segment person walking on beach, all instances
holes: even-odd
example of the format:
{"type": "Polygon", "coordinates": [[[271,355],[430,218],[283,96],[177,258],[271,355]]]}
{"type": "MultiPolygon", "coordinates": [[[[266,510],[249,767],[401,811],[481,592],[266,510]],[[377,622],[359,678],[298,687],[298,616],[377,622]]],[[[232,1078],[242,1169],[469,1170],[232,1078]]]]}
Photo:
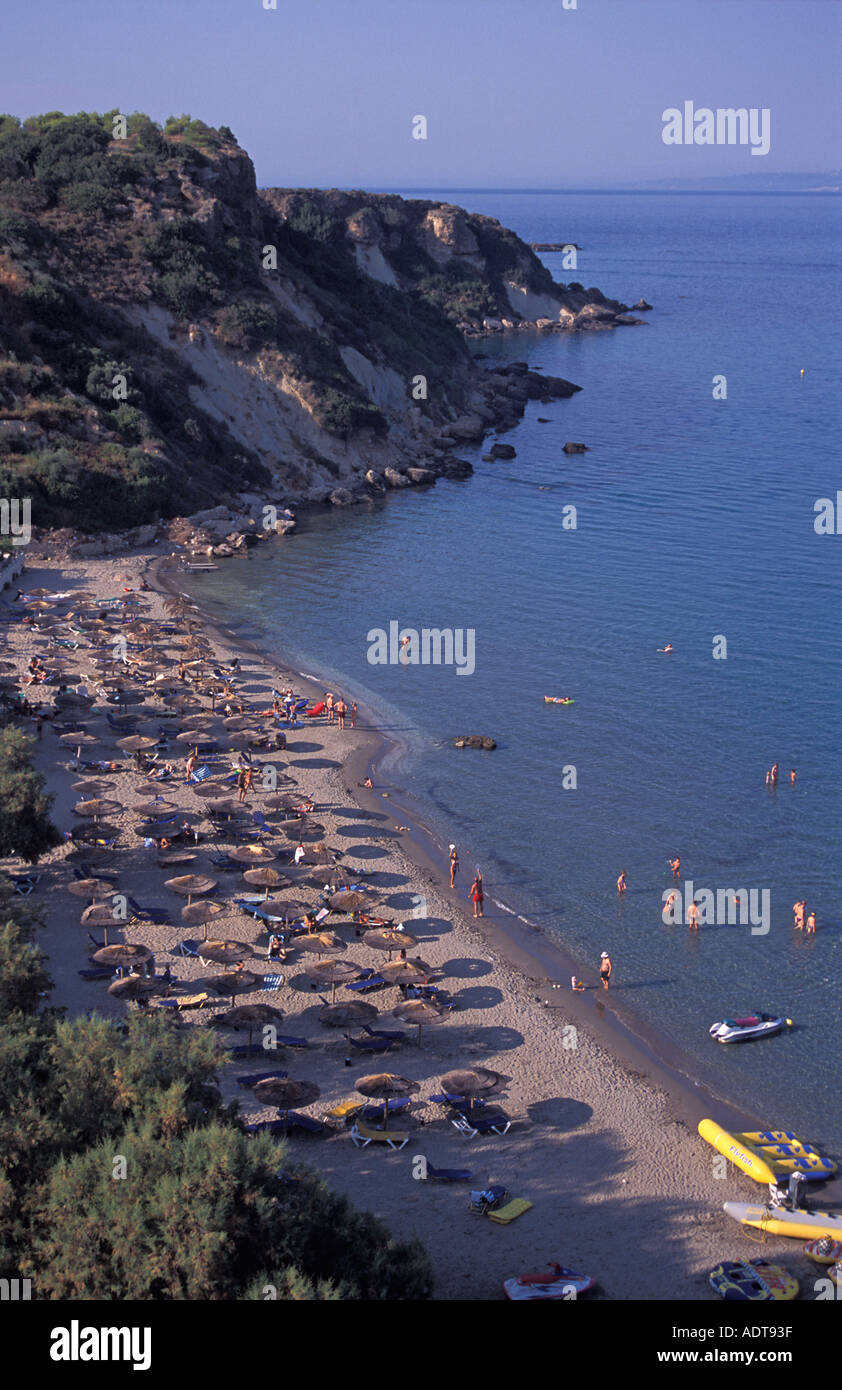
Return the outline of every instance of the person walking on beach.
{"type": "Polygon", "coordinates": [[[699,924],[700,913],[699,906],[694,898],[688,909],[688,929],[698,931],[700,923],[699,924]]]}
{"type": "Polygon", "coordinates": [[[329,725],[334,724],[334,698],[332,692],[327,692],[325,699],[325,704],[327,711],[327,721],[329,725]]]}
{"type": "Polygon", "coordinates": [[[451,888],[455,888],[455,879],[459,869],[459,859],[455,844],[450,844],[449,850],[450,884],[451,888]]]}
{"type": "Polygon", "coordinates": [[[185,768],[185,780],[189,782],[192,778],[198,762],[198,745],[196,745],[186,761],[185,768]]]}
{"type": "Polygon", "coordinates": [[[306,851],[303,845],[300,841],[294,853],[294,861],[296,865],[299,865],[306,855],[306,851]]]}
{"type": "Polygon", "coordinates": [[[345,729],[345,719],[348,707],[341,696],[335,705],[335,712],[337,717],[338,727],[343,730],[345,729]]]}
{"type": "Polygon", "coordinates": [[[804,917],[806,905],[806,900],[800,900],[793,904],[794,926],[797,930],[801,930],[804,926],[804,917]]]}
{"type": "Polygon", "coordinates": [[[627,891],[626,872],[624,869],[620,874],[617,881],[617,892],[621,895],[627,891]]]}
{"type": "Polygon", "coordinates": [[[474,905],[474,914],[475,918],[484,916],[483,906],[484,900],[482,877],[480,870],[478,869],[472,884],[469,896],[474,905]]]}
{"type": "Polygon", "coordinates": [[[681,876],[680,873],[680,859],[677,855],[675,858],[668,861],[670,867],[672,871],[673,880],[679,880],[681,876]]]}
{"type": "Polygon", "coordinates": [[[350,711],[351,725],[352,730],[356,728],[357,712],[357,706],[355,702],[352,702],[350,711]]]}
{"type": "Polygon", "coordinates": [[[600,977],[602,981],[604,990],[608,990],[613,967],[609,956],[607,952],[601,952],[600,977]]]}

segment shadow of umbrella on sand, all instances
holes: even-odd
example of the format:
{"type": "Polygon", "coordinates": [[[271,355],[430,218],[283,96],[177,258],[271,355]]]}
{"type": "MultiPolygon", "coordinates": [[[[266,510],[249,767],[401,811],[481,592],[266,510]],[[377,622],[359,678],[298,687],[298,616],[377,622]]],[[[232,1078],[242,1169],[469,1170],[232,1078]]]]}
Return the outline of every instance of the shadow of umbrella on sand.
{"type": "Polygon", "coordinates": [[[382,1099],[384,1103],[383,1128],[388,1129],[388,1100],[394,1098],[403,1098],[415,1093],[420,1089],[420,1084],[409,1079],[395,1074],[383,1073],[385,1074],[373,1074],[358,1078],[354,1088],[367,1098],[382,1099]]]}

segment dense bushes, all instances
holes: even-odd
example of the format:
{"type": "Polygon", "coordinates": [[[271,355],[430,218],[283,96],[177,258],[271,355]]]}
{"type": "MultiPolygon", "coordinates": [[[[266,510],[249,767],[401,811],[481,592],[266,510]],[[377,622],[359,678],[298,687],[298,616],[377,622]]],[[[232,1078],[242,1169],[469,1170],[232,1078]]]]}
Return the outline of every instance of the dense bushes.
{"type": "Polygon", "coordinates": [[[216,1083],[218,1045],[208,1029],[177,1034],[169,1021],[132,1013],[122,1028],[103,1018],[65,1020],[39,998],[50,986],[30,913],[0,888],[0,1277],[32,1279],[33,1297],[57,1300],[264,1300],[418,1300],[430,1297],[432,1281],[428,1259],[418,1241],[398,1242],[371,1214],[358,1212],[314,1175],[302,1171],[293,1182],[278,1180],[285,1150],[266,1135],[252,1140],[243,1133],[234,1108],[223,1105],[216,1083]]]}
{"type": "Polygon", "coordinates": [[[43,778],[33,770],[31,763],[32,739],[19,728],[9,725],[0,730],[0,857],[16,854],[30,862],[36,861],[40,855],[61,842],[61,836],[49,819],[53,798],[45,794],[43,778]]]}

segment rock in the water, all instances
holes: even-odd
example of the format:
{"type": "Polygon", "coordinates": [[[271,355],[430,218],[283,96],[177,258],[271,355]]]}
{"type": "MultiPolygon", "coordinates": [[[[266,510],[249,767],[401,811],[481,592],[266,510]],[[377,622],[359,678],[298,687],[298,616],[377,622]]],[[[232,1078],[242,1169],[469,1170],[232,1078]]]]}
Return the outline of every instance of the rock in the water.
{"type": "Polygon", "coordinates": [[[493,459],[513,459],[517,456],[515,448],[509,444],[494,443],[491,448],[488,456],[493,459]]]}
{"type": "Polygon", "coordinates": [[[632,306],[632,308],[638,311],[651,311],[652,307],[645,299],[641,298],[638,303],[632,306]]]}
{"type": "Polygon", "coordinates": [[[411,482],[417,485],[428,484],[433,484],[436,480],[436,475],[432,470],[421,467],[407,467],[406,474],[411,482]]]}
{"type": "Polygon", "coordinates": [[[537,417],[537,423],[549,423],[552,421],[547,417],[537,417]]]}
{"type": "Polygon", "coordinates": [[[469,747],[483,749],[491,751],[497,747],[495,740],[488,736],[470,735],[472,736],[460,736],[454,741],[457,748],[469,747]]]}
{"type": "Polygon", "coordinates": [[[450,454],[442,462],[440,466],[442,476],[452,479],[462,480],[472,476],[474,471],[473,466],[469,461],[461,459],[450,454]]]}
{"type": "Polygon", "coordinates": [[[330,504],[336,507],[344,507],[351,506],[355,500],[350,490],[346,488],[337,488],[332,491],[330,495],[330,504]]]}
{"type": "Polygon", "coordinates": [[[589,446],[579,442],[566,442],[562,450],[567,454],[582,454],[589,451],[589,446]]]}
{"type": "Polygon", "coordinates": [[[394,488],[402,488],[410,485],[408,477],[404,474],[395,469],[389,467],[384,470],[383,476],[387,485],[394,488]]]}

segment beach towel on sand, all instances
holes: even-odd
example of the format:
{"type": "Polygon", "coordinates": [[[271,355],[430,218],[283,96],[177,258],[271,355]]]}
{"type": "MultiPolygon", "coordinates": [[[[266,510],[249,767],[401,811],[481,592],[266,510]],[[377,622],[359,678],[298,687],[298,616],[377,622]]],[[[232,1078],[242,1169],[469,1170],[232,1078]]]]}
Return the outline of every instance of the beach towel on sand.
{"type": "Polygon", "coordinates": [[[529,1210],[533,1204],[525,1199],[513,1199],[498,1210],[488,1212],[488,1219],[499,1224],[508,1224],[529,1210]]]}

